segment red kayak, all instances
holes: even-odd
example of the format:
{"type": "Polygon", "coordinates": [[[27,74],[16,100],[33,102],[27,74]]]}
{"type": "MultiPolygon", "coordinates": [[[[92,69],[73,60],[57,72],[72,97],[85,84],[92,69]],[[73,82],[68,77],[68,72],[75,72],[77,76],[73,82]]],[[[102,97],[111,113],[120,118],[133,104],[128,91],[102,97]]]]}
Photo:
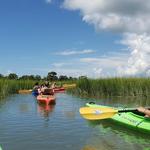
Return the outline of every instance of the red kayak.
{"type": "Polygon", "coordinates": [[[54,95],[39,95],[38,97],[37,95],[37,100],[39,103],[43,103],[47,105],[51,104],[55,104],[56,102],[55,101],[56,99],[54,95]]]}
{"type": "Polygon", "coordinates": [[[61,87],[56,87],[53,89],[55,93],[64,92],[65,92],[65,88],[61,87]]]}

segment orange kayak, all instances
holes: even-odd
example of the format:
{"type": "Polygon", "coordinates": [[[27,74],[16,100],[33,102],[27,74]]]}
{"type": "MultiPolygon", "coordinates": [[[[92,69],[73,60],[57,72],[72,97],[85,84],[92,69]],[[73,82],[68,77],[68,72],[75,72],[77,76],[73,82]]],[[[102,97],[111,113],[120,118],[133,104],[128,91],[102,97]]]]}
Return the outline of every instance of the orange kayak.
{"type": "Polygon", "coordinates": [[[47,105],[51,104],[55,104],[56,102],[55,103],[56,97],[52,95],[39,95],[38,97],[37,95],[37,100],[39,103],[43,103],[47,105]]]}

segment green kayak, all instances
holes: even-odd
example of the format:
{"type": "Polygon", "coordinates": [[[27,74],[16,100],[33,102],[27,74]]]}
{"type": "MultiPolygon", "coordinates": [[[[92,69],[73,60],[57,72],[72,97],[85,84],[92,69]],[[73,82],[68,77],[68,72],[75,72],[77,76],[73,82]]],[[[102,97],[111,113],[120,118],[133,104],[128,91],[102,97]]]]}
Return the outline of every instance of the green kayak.
{"type": "MultiPolygon", "coordinates": [[[[137,130],[143,131],[150,132],[150,118],[148,118],[144,117],[141,113],[135,111],[133,114],[133,112],[119,113],[114,115],[111,119],[122,124],[126,125],[130,127],[133,127],[135,129],[139,129],[137,130]]],[[[111,107],[101,105],[99,105],[92,103],[88,103],[85,105],[90,107],[107,108],[113,108],[111,107]]]]}
{"type": "Polygon", "coordinates": [[[0,150],[2,150],[1,146],[0,145],[0,150]]]}

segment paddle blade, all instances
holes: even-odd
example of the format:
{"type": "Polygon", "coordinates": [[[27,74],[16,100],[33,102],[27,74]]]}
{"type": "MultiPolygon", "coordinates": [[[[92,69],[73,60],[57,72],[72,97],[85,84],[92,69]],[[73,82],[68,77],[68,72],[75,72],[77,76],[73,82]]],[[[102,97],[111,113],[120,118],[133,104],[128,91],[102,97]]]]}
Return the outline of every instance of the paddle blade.
{"type": "Polygon", "coordinates": [[[90,120],[99,120],[103,119],[110,118],[117,113],[118,113],[118,110],[116,110],[109,108],[96,108],[86,107],[82,107],[82,109],[81,107],[79,111],[80,113],[83,117],[84,118],[90,120]]]}

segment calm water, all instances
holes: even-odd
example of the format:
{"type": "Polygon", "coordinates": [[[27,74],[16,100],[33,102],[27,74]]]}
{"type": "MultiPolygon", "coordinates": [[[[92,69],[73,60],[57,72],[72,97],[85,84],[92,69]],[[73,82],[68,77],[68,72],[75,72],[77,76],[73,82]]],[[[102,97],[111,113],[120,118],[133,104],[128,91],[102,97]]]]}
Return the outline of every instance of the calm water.
{"type": "Polygon", "coordinates": [[[98,103],[113,106],[128,106],[132,107],[140,105],[150,105],[150,101],[138,99],[134,100],[126,99],[107,99],[103,100],[87,99],[82,99],[65,94],[56,94],[57,101],[55,106],[48,107],[40,106],[36,101],[34,97],[30,95],[16,95],[9,97],[5,100],[0,102],[0,144],[3,148],[3,150],[141,150],[143,149],[150,150],[150,135],[146,135],[126,128],[124,126],[120,126],[109,120],[104,120],[100,122],[92,122],[84,120],[80,115],[78,111],[80,107],[85,105],[85,103],[90,101],[94,101],[98,103]]]}

